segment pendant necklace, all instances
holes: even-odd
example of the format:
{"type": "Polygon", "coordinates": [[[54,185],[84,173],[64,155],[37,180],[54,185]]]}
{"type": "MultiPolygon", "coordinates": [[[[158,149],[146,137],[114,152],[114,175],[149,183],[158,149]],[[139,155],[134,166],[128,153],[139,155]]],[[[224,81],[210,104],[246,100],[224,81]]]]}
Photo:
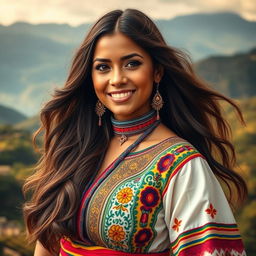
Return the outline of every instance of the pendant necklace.
{"type": "Polygon", "coordinates": [[[151,111],[140,117],[130,120],[123,121],[119,121],[111,117],[111,120],[114,134],[119,136],[119,140],[120,144],[121,145],[127,141],[129,137],[134,135],[141,134],[148,129],[153,126],[157,122],[161,123],[160,122],[157,118],[157,114],[155,110],[151,110],[151,111]]]}

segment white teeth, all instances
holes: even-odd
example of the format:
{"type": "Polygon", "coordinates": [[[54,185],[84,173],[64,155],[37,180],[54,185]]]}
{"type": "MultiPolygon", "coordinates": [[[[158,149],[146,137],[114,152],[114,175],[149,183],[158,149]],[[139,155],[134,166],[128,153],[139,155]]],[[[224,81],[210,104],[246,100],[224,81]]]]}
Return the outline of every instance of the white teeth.
{"type": "Polygon", "coordinates": [[[111,97],[119,99],[122,98],[126,97],[131,95],[132,93],[130,90],[129,92],[121,93],[115,93],[111,94],[111,97]]]}

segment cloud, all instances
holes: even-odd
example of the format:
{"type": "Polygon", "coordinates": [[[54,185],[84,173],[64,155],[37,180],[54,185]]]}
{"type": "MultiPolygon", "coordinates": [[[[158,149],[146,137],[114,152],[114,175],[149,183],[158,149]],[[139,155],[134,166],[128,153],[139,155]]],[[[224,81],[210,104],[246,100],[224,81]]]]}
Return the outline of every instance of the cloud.
{"type": "MultiPolygon", "coordinates": [[[[188,8],[188,6],[192,6],[199,12],[211,12],[228,11],[237,13],[249,20],[253,20],[256,21],[256,1],[254,0],[229,0],[225,1],[221,0],[182,0],[183,5],[184,3],[188,8]]],[[[182,2],[179,0],[159,0],[160,2],[172,4],[182,2]]]]}
{"type": "Polygon", "coordinates": [[[256,1],[246,0],[241,1],[242,3],[242,10],[241,15],[250,20],[252,20],[256,21],[256,1]]]}
{"type": "Polygon", "coordinates": [[[251,20],[256,20],[256,0],[230,0],[226,1],[220,0],[143,0],[140,1],[136,0],[123,1],[125,0],[100,0],[94,1],[90,0],[80,1],[58,0],[22,0],[18,1],[14,0],[0,0],[0,8],[1,12],[0,19],[0,23],[7,25],[17,21],[25,21],[33,23],[44,23],[48,22],[61,23],[68,23],[72,25],[76,25],[87,22],[92,22],[107,12],[114,9],[136,8],[141,10],[154,19],[165,18],[171,18],[178,15],[183,15],[200,12],[232,11],[240,14],[244,17],[251,20]]]}

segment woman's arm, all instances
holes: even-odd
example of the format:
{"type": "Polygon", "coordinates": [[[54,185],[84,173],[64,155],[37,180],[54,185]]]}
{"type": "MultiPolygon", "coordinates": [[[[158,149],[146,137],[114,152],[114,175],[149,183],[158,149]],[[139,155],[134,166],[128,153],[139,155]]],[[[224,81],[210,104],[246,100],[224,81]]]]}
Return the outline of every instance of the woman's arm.
{"type": "Polygon", "coordinates": [[[207,162],[204,158],[199,156],[191,158],[186,151],[183,157],[183,160],[181,155],[175,164],[172,165],[176,167],[171,170],[172,175],[164,196],[163,202],[165,210],[165,219],[168,224],[171,247],[174,254],[178,256],[181,255],[185,256],[196,255],[235,255],[244,256],[246,255],[239,231],[231,209],[221,186],[207,162]],[[185,163],[182,167],[181,160],[185,163]]]}
{"type": "Polygon", "coordinates": [[[45,249],[39,241],[37,241],[34,253],[34,256],[52,256],[52,254],[46,249],[45,249]]]}

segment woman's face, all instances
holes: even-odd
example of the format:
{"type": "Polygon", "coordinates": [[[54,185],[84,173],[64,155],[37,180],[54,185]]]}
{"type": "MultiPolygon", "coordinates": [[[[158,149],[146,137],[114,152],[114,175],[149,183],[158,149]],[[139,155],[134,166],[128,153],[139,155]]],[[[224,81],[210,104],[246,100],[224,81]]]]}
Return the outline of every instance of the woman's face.
{"type": "Polygon", "coordinates": [[[148,112],[151,108],[151,96],[154,82],[159,82],[161,78],[160,72],[154,69],[152,60],[148,53],[122,33],[114,33],[116,34],[102,36],[98,41],[96,45],[93,57],[92,74],[92,79],[97,97],[113,114],[116,120],[129,120],[140,116],[148,112]]]}

